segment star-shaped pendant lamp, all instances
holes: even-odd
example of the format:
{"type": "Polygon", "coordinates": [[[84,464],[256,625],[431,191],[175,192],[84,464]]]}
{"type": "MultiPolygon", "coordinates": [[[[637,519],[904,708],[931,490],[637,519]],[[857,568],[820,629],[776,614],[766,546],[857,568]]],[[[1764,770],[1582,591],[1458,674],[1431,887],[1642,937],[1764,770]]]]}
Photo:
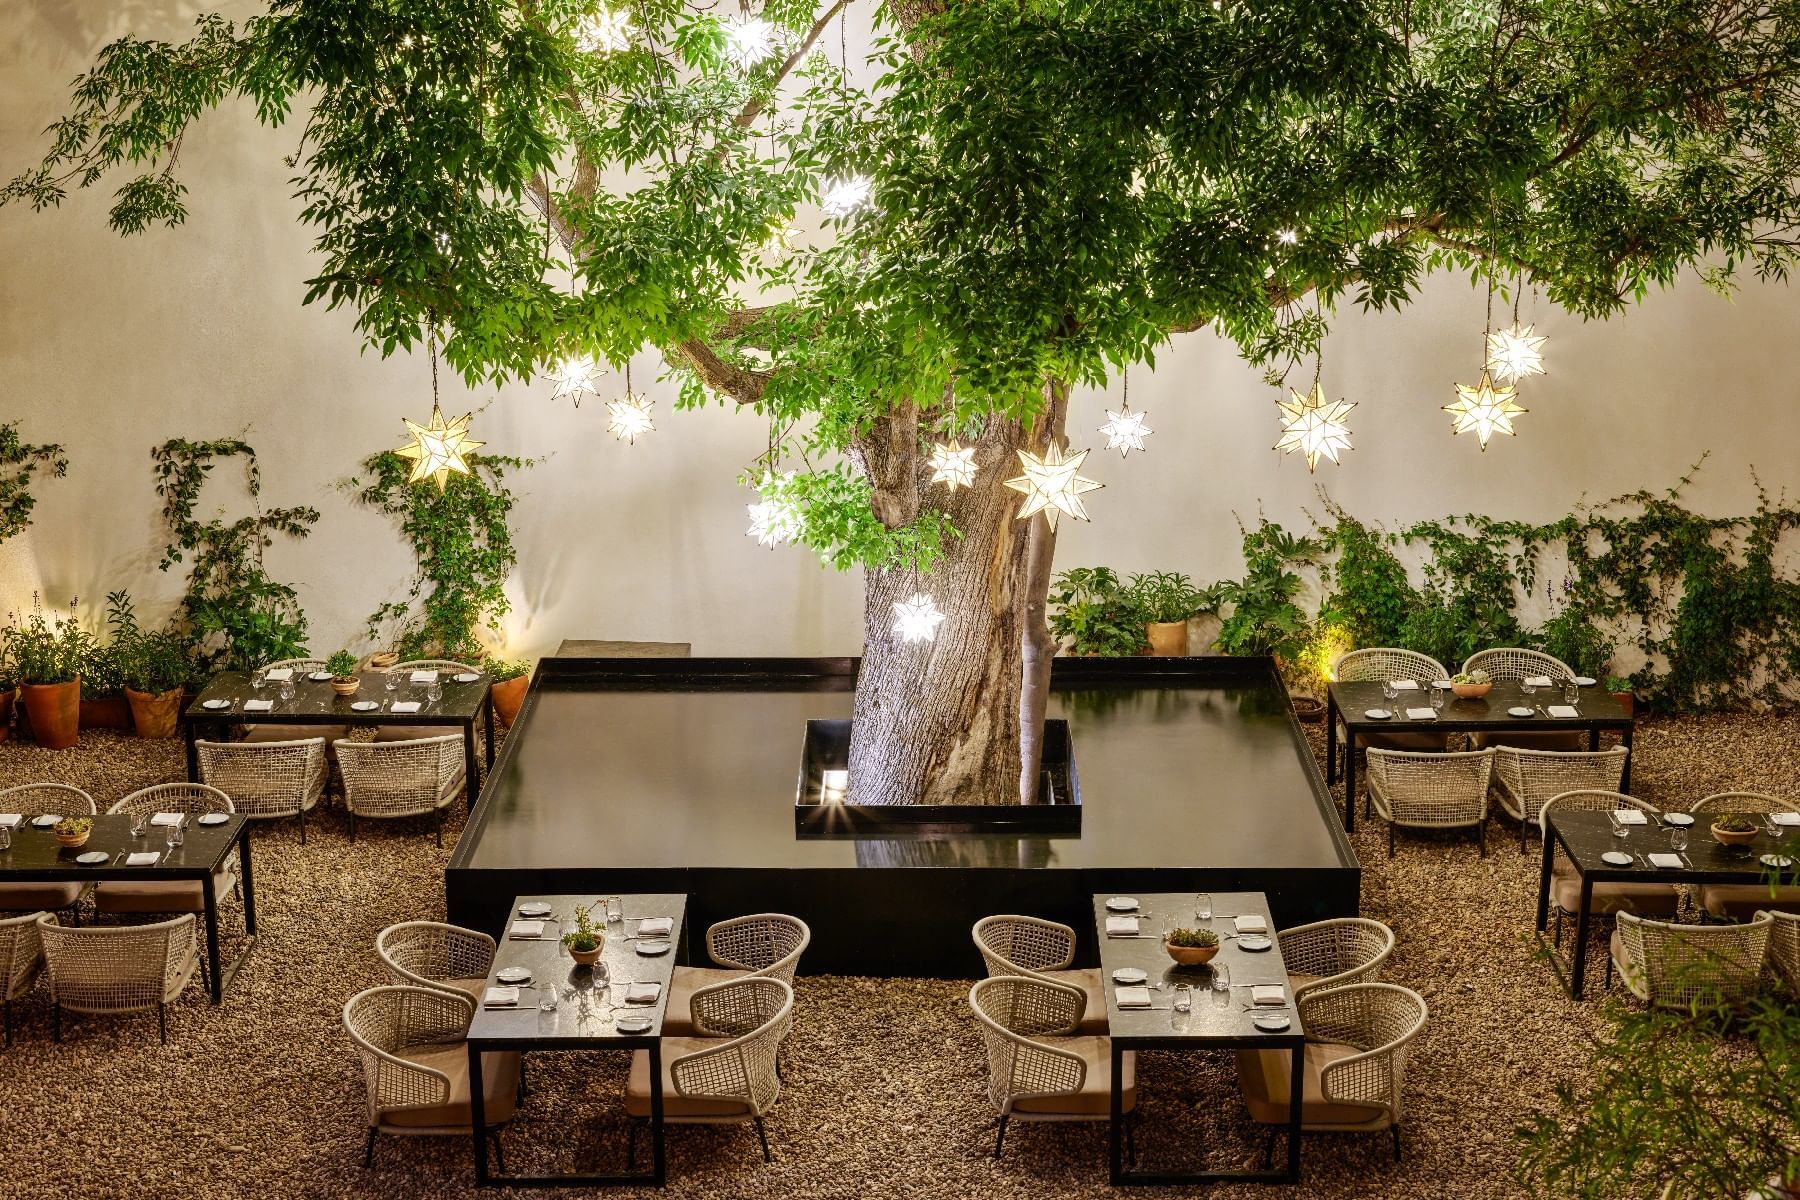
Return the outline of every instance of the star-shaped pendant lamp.
{"type": "Polygon", "coordinates": [[[1314,471],[1321,455],[1338,464],[1340,451],[1350,449],[1350,433],[1343,419],[1357,404],[1343,399],[1327,401],[1321,383],[1316,382],[1309,396],[1290,388],[1290,400],[1275,402],[1282,414],[1282,435],[1275,448],[1279,451],[1304,453],[1310,472],[1314,471]]]}
{"type": "Polygon", "coordinates": [[[933,642],[938,627],[946,618],[931,596],[916,592],[909,600],[893,604],[894,621],[892,630],[904,643],[933,642]]]}
{"type": "Polygon", "coordinates": [[[938,443],[933,446],[928,462],[932,472],[931,483],[945,483],[953,493],[957,488],[972,485],[976,472],[976,466],[974,462],[975,446],[964,447],[956,440],[949,443],[938,443]]]}
{"type": "Polygon", "coordinates": [[[1454,417],[1454,433],[1475,432],[1484,452],[1493,434],[1514,435],[1513,417],[1528,411],[1515,403],[1516,389],[1509,385],[1495,387],[1488,372],[1485,368],[1475,386],[1456,384],[1458,399],[1442,408],[1454,417]]]}
{"type": "Polygon", "coordinates": [[[472,413],[467,413],[447,423],[435,401],[429,425],[421,425],[409,419],[403,420],[413,440],[395,451],[401,457],[414,460],[415,465],[409,477],[409,484],[431,477],[442,491],[446,485],[448,474],[471,474],[467,457],[486,443],[472,439],[467,435],[472,413]]]}
{"type": "Polygon", "coordinates": [[[1503,381],[1515,383],[1532,374],[1545,374],[1541,349],[1547,338],[1543,335],[1533,335],[1533,326],[1515,323],[1511,328],[1487,334],[1487,367],[1492,374],[1503,381]]]}
{"type": "Polygon", "coordinates": [[[1023,474],[1004,481],[1004,486],[1026,496],[1018,516],[1024,520],[1041,511],[1045,512],[1053,530],[1061,512],[1081,520],[1090,520],[1080,495],[1105,485],[1079,475],[1078,470],[1089,451],[1085,449],[1069,457],[1055,443],[1051,443],[1041,457],[1023,449],[1018,452],[1023,474]]]}

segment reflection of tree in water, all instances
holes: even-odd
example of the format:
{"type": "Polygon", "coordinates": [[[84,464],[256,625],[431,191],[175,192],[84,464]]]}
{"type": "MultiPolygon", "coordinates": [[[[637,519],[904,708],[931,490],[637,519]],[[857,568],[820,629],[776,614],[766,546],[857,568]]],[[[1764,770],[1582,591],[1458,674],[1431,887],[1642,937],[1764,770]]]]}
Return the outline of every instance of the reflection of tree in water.
{"type": "Polygon", "coordinates": [[[1055,858],[1051,840],[1043,838],[1020,838],[996,835],[922,836],[912,838],[889,838],[857,840],[856,858],[858,867],[884,868],[911,867],[1014,868],[1043,868],[1052,865],[1055,858]]]}
{"type": "Polygon", "coordinates": [[[1190,715],[1203,715],[1206,709],[1216,709],[1224,692],[1220,689],[1162,688],[1133,685],[1057,692],[1058,707],[1071,718],[1115,718],[1130,717],[1158,722],[1171,721],[1190,715]]]}

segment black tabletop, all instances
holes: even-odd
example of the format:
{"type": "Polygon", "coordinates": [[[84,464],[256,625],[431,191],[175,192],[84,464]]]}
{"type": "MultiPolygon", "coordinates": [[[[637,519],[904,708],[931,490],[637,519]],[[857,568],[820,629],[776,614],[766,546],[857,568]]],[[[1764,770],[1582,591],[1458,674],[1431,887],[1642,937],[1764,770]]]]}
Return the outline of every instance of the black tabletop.
{"type": "Polygon", "coordinates": [[[218,870],[230,853],[246,818],[232,813],[223,825],[200,826],[197,815],[189,814],[184,825],[184,844],[174,849],[167,847],[162,827],[151,827],[141,836],[132,836],[129,814],[93,816],[93,827],[87,842],[79,847],[64,847],[57,842],[51,829],[32,827],[30,818],[11,832],[11,847],[0,852],[0,882],[63,882],[87,879],[125,881],[198,878],[218,870]],[[127,867],[124,857],[132,852],[159,852],[157,863],[127,867]],[[77,862],[77,856],[91,852],[106,853],[107,862],[91,866],[77,862]]]}
{"type": "Polygon", "coordinates": [[[339,697],[327,681],[312,681],[305,672],[295,671],[292,699],[282,699],[280,683],[268,682],[258,691],[247,672],[222,672],[214,676],[185,712],[187,718],[271,723],[335,725],[403,722],[416,725],[463,724],[481,715],[492,681],[483,673],[474,681],[458,682],[452,672],[438,672],[443,697],[435,702],[427,700],[427,684],[409,682],[410,671],[396,673],[398,685],[394,691],[386,691],[387,672],[361,671],[359,691],[348,697],[339,697]],[[394,702],[419,702],[417,712],[393,712],[394,702]],[[273,703],[268,710],[246,710],[245,703],[251,700],[267,700],[273,703]],[[352,705],[374,701],[376,708],[360,712],[352,705]],[[221,700],[227,702],[221,707],[208,705],[221,700]]]}
{"type": "Polygon", "coordinates": [[[1521,683],[1511,681],[1495,682],[1486,696],[1478,699],[1460,699],[1451,694],[1435,719],[1412,719],[1406,716],[1407,708],[1430,708],[1429,687],[1403,692],[1393,704],[1386,701],[1381,681],[1331,682],[1329,692],[1347,728],[1357,732],[1398,728],[1421,729],[1440,727],[1466,731],[1501,727],[1540,731],[1577,728],[1630,728],[1634,720],[1611,694],[1594,686],[1580,688],[1574,717],[1553,717],[1548,711],[1551,706],[1565,704],[1560,685],[1526,693],[1521,683]],[[1527,718],[1510,717],[1508,709],[1517,706],[1534,709],[1534,716],[1527,718]],[[1370,709],[1388,709],[1395,715],[1386,719],[1367,717],[1370,709]]]}
{"type": "MultiPolygon", "coordinates": [[[[1641,826],[1617,826],[1608,812],[1551,810],[1549,818],[1553,836],[1581,873],[1595,873],[1597,879],[1635,882],[1664,879],[1674,882],[1728,882],[1751,883],[1772,878],[1779,869],[1760,861],[1764,854],[1785,854],[1800,864],[1800,827],[1785,827],[1778,836],[1765,815],[1750,814],[1761,829],[1754,842],[1740,848],[1721,844],[1710,834],[1710,826],[1722,813],[1696,813],[1694,825],[1687,828],[1688,842],[1681,855],[1688,865],[1680,868],[1661,868],[1650,865],[1649,853],[1671,853],[1670,828],[1655,814],[1646,814],[1648,823],[1641,826]],[[1602,854],[1615,851],[1630,855],[1634,861],[1626,867],[1604,863],[1602,854]],[[1616,828],[1626,828],[1625,836],[1616,836],[1616,828]]],[[[1792,866],[1779,873],[1791,882],[1800,870],[1792,866]]]]}
{"type": "Polygon", "coordinates": [[[550,905],[552,915],[544,920],[544,940],[521,940],[502,934],[487,984],[494,987],[499,970],[519,966],[532,972],[531,987],[521,989],[518,1009],[478,1008],[467,1035],[468,1042],[531,1049],[616,1048],[659,1038],[685,917],[685,894],[622,894],[624,924],[605,927],[600,895],[541,895],[516,897],[509,922],[522,920],[518,908],[534,902],[550,905]],[[592,906],[596,926],[607,933],[603,955],[608,991],[597,992],[598,971],[577,970],[560,945],[559,922],[572,918],[576,906],[592,906]],[[666,916],[672,920],[669,949],[655,956],[637,954],[635,934],[641,918],[666,916]],[[627,983],[660,982],[655,1004],[625,1004],[627,983]],[[639,1034],[620,1033],[605,1013],[610,1004],[613,1018],[629,1015],[650,1017],[650,1030],[639,1034]],[[555,1014],[540,1013],[541,987],[576,988],[574,996],[561,1000],[555,1014]]]}
{"type": "Polygon", "coordinates": [[[1095,895],[1093,902],[1110,1033],[1116,1043],[1266,1039],[1275,1045],[1303,1037],[1303,1028],[1289,992],[1287,1008],[1262,1010],[1290,1014],[1290,1028],[1277,1034],[1263,1033],[1252,1024],[1253,1011],[1248,1011],[1251,984],[1287,984],[1287,972],[1278,943],[1259,953],[1242,950],[1228,934],[1235,932],[1235,915],[1261,915],[1273,944],[1275,927],[1263,892],[1212,893],[1213,917],[1206,922],[1196,919],[1195,893],[1137,894],[1138,912],[1146,915],[1139,928],[1151,938],[1108,938],[1105,931],[1108,895],[1095,895]],[[1170,920],[1187,927],[1213,929],[1221,935],[1222,946],[1210,965],[1188,968],[1174,964],[1161,946],[1161,932],[1170,920]],[[1163,988],[1151,991],[1151,1010],[1120,1010],[1116,1004],[1113,971],[1133,967],[1147,971],[1150,983],[1163,982],[1163,988]],[[1193,988],[1191,1013],[1182,1021],[1171,1009],[1174,986],[1186,982],[1193,988]],[[1219,965],[1229,972],[1228,1003],[1215,1007],[1212,989],[1219,965]]]}

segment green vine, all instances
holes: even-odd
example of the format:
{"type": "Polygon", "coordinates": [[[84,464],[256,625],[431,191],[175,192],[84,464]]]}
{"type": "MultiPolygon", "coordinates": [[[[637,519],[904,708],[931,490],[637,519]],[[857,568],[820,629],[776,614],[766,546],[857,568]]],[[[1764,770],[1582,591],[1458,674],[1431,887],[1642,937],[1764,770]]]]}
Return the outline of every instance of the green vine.
{"type": "Polygon", "coordinates": [[[176,623],[193,644],[193,653],[201,669],[249,669],[260,663],[306,653],[306,621],[294,589],[267,576],[263,554],[277,534],[303,539],[320,517],[316,509],[305,506],[263,509],[259,502],[261,479],[254,448],[240,439],[203,442],[173,439],[152,450],[157,490],[171,539],[158,565],[161,571],[192,560],[176,623]],[[246,490],[254,508],[252,514],[229,522],[218,516],[204,521],[197,516],[198,497],[219,459],[243,458],[246,490]]]}
{"type": "Polygon", "coordinates": [[[391,451],[366,458],[361,468],[368,479],[351,479],[347,485],[359,502],[395,519],[416,556],[416,570],[405,599],[384,604],[369,618],[368,636],[381,642],[383,626],[394,626],[387,640],[402,658],[443,657],[475,662],[487,655],[476,636],[479,625],[498,632],[501,618],[511,609],[503,587],[517,560],[507,521],[516,499],[505,483],[506,474],[533,465],[531,460],[499,455],[469,455],[470,474],[451,474],[444,489],[407,482],[414,464],[391,451]]]}
{"type": "Polygon", "coordinates": [[[0,423],[0,541],[4,541],[24,531],[30,525],[30,515],[37,502],[29,487],[37,471],[44,470],[59,478],[66,474],[68,463],[61,444],[32,444],[24,442],[19,436],[17,422],[0,423]]]}

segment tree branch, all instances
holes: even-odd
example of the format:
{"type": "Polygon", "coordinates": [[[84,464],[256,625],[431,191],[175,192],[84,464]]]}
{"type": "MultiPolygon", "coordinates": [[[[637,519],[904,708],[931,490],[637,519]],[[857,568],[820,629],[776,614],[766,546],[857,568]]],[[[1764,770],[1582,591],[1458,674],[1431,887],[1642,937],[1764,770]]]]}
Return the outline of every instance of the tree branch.
{"type": "MultiPolygon", "coordinates": [[[[815,22],[800,44],[781,64],[769,84],[769,91],[764,95],[753,96],[747,101],[734,120],[734,126],[739,129],[748,129],[765,108],[767,101],[800,61],[804,58],[832,20],[847,6],[850,0],[838,0],[815,22]]],[[[715,161],[725,153],[726,147],[722,145],[714,150],[715,161]]]]}

